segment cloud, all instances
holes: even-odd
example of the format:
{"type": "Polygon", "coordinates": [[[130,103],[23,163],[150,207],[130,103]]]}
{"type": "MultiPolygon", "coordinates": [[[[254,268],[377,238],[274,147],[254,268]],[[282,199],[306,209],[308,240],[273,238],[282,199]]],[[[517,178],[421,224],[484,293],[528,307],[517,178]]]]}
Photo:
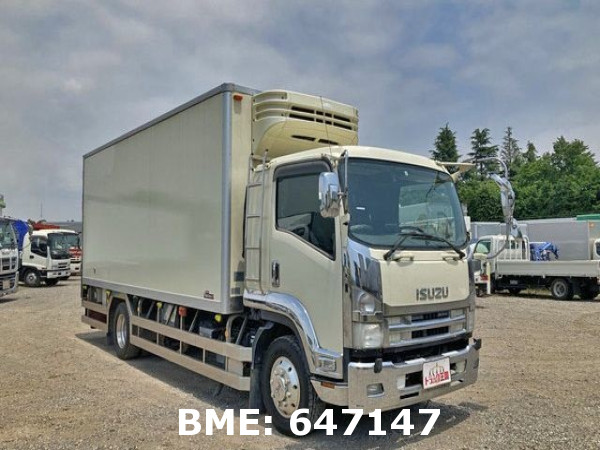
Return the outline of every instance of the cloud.
{"type": "Polygon", "coordinates": [[[76,219],[80,217],[81,156],[94,148],[227,80],[259,89],[283,88],[321,95],[360,107],[360,142],[428,154],[437,132],[447,121],[457,133],[463,154],[467,151],[469,136],[475,127],[489,127],[497,144],[506,125],[511,125],[522,144],[532,138],[540,150],[548,148],[559,134],[583,139],[594,150],[600,150],[598,93],[600,86],[600,32],[596,22],[600,9],[596,2],[528,1],[474,2],[408,1],[202,1],[189,0],[159,1],[111,0],[104,2],[4,0],[0,17],[0,158],[0,191],[6,195],[7,213],[25,218],[38,216],[41,202],[47,219],[76,219]]]}

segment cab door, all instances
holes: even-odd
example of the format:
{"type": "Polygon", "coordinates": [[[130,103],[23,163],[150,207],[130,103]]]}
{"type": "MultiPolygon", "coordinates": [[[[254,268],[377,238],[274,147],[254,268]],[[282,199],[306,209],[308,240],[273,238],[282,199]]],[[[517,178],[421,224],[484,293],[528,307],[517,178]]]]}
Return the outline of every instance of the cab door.
{"type": "Polygon", "coordinates": [[[319,174],[331,170],[327,162],[323,160],[281,166],[275,170],[271,203],[273,216],[269,253],[270,273],[268,284],[268,290],[293,296],[300,301],[308,313],[311,320],[321,347],[339,353],[343,352],[341,273],[339,234],[339,219],[321,217],[319,210],[318,187],[319,174]]]}
{"type": "Polygon", "coordinates": [[[27,261],[23,261],[23,263],[33,266],[41,270],[48,269],[50,268],[49,264],[48,249],[48,239],[44,236],[31,236],[30,240],[31,244],[30,249],[30,253],[29,257],[27,261]]]}

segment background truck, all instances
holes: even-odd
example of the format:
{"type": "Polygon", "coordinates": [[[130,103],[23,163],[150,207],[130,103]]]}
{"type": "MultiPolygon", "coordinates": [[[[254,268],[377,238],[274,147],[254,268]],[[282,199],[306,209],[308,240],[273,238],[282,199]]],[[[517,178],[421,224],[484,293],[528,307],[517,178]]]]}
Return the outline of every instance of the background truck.
{"type": "Polygon", "coordinates": [[[62,226],[44,221],[30,221],[29,222],[33,230],[51,230],[62,233],[64,236],[70,257],[70,275],[81,275],[81,263],[83,255],[80,239],[80,233],[70,229],[63,228],[62,226]]]}
{"type": "Polygon", "coordinates": [[[18,289],[18,275],[19,253],[17,242],[17,238],[15,234],[11,219],[0,217],[0,297],[13,293],[18,289]]]}
{"type": "Polygon", "coordinates": [[[61,280],[65,280],[69,278],[70,274],[70,256],[68,252],[69,244],[65,234],[56,230],[38,230],[25,234],[23,243],[22,262],[20,269],[20,278],[28,287],[37,287],[43,282],[48,286],[54,286],[61,280]]]}
{"type": "MultiPolygon", "coordinates": [[[[600,279],[600,260],[570,260],[532,261],[528,237],[511,238],[509,243],[496,259],[488,260],[487,255],[496,252],[504,243],[506,239],[505,235],[482,236],[475,245],[472,258],[485,261],[480,273],[476,274],[476,282],[489,293],[505,289],[515,296],[523,289],[540,287],[549,288],[553,297],[560,300],[571,299],[576,295],[583,299],[593,299],[598,295],[600,279]]],[[[559,247],[559,257],[562,257],[559,247]]]]}
{"type": "Polygon", "coordinates": [[[280,90],[262,92],[227,83],[83,156],[83,238],[82,321],[105,332],[120,359],[136,357],[143,349],[226,385],[250,393],[250,407],[268,410],[277,429],[290,434],[289,418],[298,408],[307,408],[314,422],[324,403],[355,408],[391,410],[426,400],[474,383],[478,374],[480,341],[473,338],[475,299],[471,266],[463,255],[468,237],[453,178],[443,166],[423,157],[388,149],[357,146],[358,114],[356,108],[323,98],[280,90]]]}
{"type": "Polygon", "coordinates": [[[600,221],[590,220],[578,220],[575,218],[567,218],[565,219],[550,219],[532,220],[524,221],[527,225],[527,229],[528,235],[531,241],[544,241],[551,242],[557,246],[558,250],[559,259],[564,261],[569,260],[577,260],[581,261],[590,260],[600,260],[600,221]]]}

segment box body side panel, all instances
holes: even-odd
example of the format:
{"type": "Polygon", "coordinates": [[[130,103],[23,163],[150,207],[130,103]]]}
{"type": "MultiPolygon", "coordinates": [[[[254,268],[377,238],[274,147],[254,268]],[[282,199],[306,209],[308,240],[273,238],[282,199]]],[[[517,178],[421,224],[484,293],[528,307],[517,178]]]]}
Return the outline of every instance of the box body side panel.
{"type": "Polygon", "coordinates": [[[83,235],[85,252],[84,279],[134,287],[159,299],[162,292],[174,298],[199,299],[199,307],[224,312],[229,308],[228,299],[221,298],[221,241],[230,237],[222,235],[222,213],[226,200],[222,199],[223,171],[223,94],[218,94],[161,122],[84,159],[84,182],[83,235]]]}

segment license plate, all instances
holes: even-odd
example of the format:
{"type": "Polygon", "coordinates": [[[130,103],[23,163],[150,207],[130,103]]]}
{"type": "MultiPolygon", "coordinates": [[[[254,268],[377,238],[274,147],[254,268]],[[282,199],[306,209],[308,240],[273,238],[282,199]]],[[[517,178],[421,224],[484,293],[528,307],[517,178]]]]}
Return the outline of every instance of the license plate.
{"type": "Polygon", "coordinates": [[[10,280],[3,280],[2,285],[3,290],[9,289],[10,287],[10,280]]]}
{"type": "Polygon", "coordinates": [[[427,389],[446,384],[451,382],[450,363],[449,357],[434,361],[423,363],[423,385],[424,389],[427,389]]]}

